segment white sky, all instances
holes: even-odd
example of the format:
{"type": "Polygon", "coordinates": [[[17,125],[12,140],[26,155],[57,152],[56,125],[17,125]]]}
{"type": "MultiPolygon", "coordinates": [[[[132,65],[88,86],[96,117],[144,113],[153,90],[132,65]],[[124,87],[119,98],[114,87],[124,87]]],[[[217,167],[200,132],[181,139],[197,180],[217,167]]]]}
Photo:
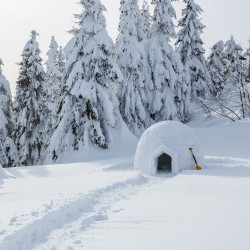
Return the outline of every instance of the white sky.
{"type": "MultiPolygon", "coordinates": [[[[78,0],[0,0],[0,56],[3,60],[5,64],[4,73],[10,82],[13,92],[18,74],[18,67],[16,63],[21,61],[21,54],[24,46],[29,38],[30,32],[33,29],[37,30],[40,35],[38,39],[42,53],[44,59],[49,46],[51,36],[54,35],[58,43],[64,46],[71,37],[66,31],[70,29],[73,25],[73,14],[82,10],[78,4],[78,0]]],[[[248,40],[250,37],[250,28],[247,27],[250,22],[250,0],[196,0],[197,3],[200,4],[204,11],[201,17],[204,23],[207,27],[202,37],[205,43],[205,47],[207,50],[216,42],[220,40],[226,41],[233,34],[237,42],[241,44],[244,48],[248,45],[248,40]]],[[[117,29],[118,25],[120,0],[101,0],[106,7],[108,12],[106,13],[108,30],[111,37],[115,39],[117,35],[117,29]]],[[[178,19],[180,19],[183,5],[181,0],[174,4],[178,14],[178,19]]]]}

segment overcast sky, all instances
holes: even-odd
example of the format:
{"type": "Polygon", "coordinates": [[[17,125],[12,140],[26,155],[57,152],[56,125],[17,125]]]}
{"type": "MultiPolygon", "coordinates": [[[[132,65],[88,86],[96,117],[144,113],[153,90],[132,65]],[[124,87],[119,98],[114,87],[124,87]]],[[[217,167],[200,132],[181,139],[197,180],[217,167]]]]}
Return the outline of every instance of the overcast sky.
{"type": "MultiPolygon", "coordinates": [[[[48,49],[50,41],[52,35],[54,35],[58,43],[64,46],[71,37],[67,32],[73,25],[73,13],[77,13],[81,10],[77,0],[0,0],[0,56],[5,63],[4,70],[5,75],[11,83],[12,90],[14,90],[18,74],[18,67],[16,63],[21,61],[21,55],[23,48],[29,38],[31,29],[37,30],[40,35],[38,38],[44,59],[48,49]]],[[[205,43],[205,47],[207,51],[216,42],[220,40],[226,41],[233,34],[236,40],[244,47],[248,46],[248,41],[250,37],[250,17],[249,13],[250,7],[250,0],[195,0],[203,8],[204,12],[201,17],[203,23],[207,26],[202,37],[205,43]]],[[[111,37],[115,39],[117,35],[117,29],[118,25],[120,0],[101,0],[107,9],[107,14],[106,12],[108,31],[111,37]]],[[[183,6],[182,0],[174,4],[178,15],[178,19],[180,19],[183,6]]]]}

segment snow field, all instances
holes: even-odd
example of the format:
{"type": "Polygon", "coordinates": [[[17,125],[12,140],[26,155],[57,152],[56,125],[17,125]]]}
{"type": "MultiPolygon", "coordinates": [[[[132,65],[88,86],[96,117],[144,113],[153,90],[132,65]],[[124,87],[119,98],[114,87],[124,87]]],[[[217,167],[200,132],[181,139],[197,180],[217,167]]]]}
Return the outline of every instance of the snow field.
{"type": "MultiPolygon", "coordinates": [[[[231,250],[239,249],[244,250],[248,250],[250,245],[250,218],[249,214],[250,208],[250,160],[231,159],[219,158],[207,158],[208,168],[200,172],[187,170],[176,176],[170,179],[161,178],[160,182],[143,190],[144,191],[134,196],[129,200],[124,200],[116,204],[114,209],[121,211],[118,213],[108,213],[109,220],[98,223],[95,227],[78,236],[78,240],[85,243],[83,249],[120,250],[150,250],[155,249],[160,250],[171,249],[209,250],[213,249],[220,250],[224,249],[231,250]]],[[[58,245],[57,249],[62,249],[64,245],[58,245]]],[[[73,249],[82,249],[77,246],[73,249]]]]}
{"type": "Polygon", "coordinates": [[[6,181],[1,189],[2,196],[0,196],[2,215],[1,213],[0,228],[3,228],[0,233],[0,249],[32,249],[37,244],[45,241],[51,232],[64,225],[76,220],[81,216],[85,216],[86,227],[102,217],[99,213],[93,215],[89,215],[102,200],[105,197],[116,193],[121,194],[120,200],[123,196],[122,189],[131,186],[139,186],[147,182],[146,178],[135,172],[131,171],[117,171],[130,163],[131,170],[134,162],[130,159],[120,159],[119,161],[113,160],[117,164],[110,164],[106,161],[101,167],[97,162],[84,164],[48,166],[43,167],[12,169],[7,171],[8,174],[13,174],[6,181]],[[7,200],[4,195],[8,196],[7,200]],[[71,182],[67,182],[70,178],[71,182]]]}
{"type": "MultiPolygon", "coordinates": [[[[18,200],[14,199],[22,193],[29,192],[24,188],[14,196],[8,198],[17,209],[14,217],[8,217],[8,225],[3,223],[3,215],[1,215],[1,228],[5,228],[0,233],[0,250],[28,249],[100,249],[104,250],[151,249],[173,249],[225,249],[230,250],[238,249],[247,250],[250,243],[250,218],[249,214],[250,206],[250,160],[215,157],[207,157],[207,168],[200,172],[187,170],[176,176],[157,175],[156,177],[147,177],[132,171],[133,167],[132,159],[115,159],[115,164],[111,164],[112,160],[103,162],[92,162],[79,164],[44,167],[49,171],[46,176],[38,177],[43,167],[36,167],[36,171],[31,174],[30,170],[24,168],[19,170],[22,175],[16,182],[24,178],[28,182],[35,179],[30,185],[36,187],[34,183],[46,180],[46,187],[50,186],[50,178],[61,190],[61,196],[48,190],[38,194],[35,189],[29,190],[30,194],[39,196],[39,201],[29,201],[30,197],[27,197],[26,215],[21,213],[18,200]],[[74,185],[69,185],[64,190],[63,183],[58,180],[67,176],[69,168],[73,169],[67,179],[76,185],[79,192],[76,191],[74,185]],[[47,201],[40,200],[43,195],[47,195],[47,201]],[[78,181],[78,176],[82,181],[82,186],[78,181]]],[[[1,205],[8,201],[3,194],[1,205]]],[[[6,179],[9,185],[12,179],[6,179]]],[[[7,207],[1,210],[6,213],[7,207]]],[[[1,192],[9,191],[3,188],[1,192]]],[[[9,215],[14,213],[13,208],[9,215]]]]}
{"type": "MultiPolygon", "coordinates": [[[[140,173],[133,171],[133,157],[120,158],[114,153],[115,158],[110,159],[70,164],[21,168],[15,168],[3,170],[5,177],[0,180],[0,202],[1,206],[0,221],[0,250],[59,249],[141,250],[153,249],[162,250],[168,249],[193,250],[236,250],[249,250],[250,240],[250,195],[250,161],[248,151],[250,147],[249,132],[249,120],[230,124],[226,124],[222,122],[214,127],[204,128],[203,124],[196,123],[195,132],[199,137],[205,155],[217,152],[214,156],[206,157],[206,167],[201,171],[186,170],[177,175],[158,175],[154,177],[145,176],[140,173]],[[245,158],[229,158],[230,152],[245,158]],[[240,140],[229,140],[234,137],[240,140]]],[[[123,152],[125,156],[130,152],[123,152]]],[[[101,159],[101,154],[96,156],[101,159]]]]}

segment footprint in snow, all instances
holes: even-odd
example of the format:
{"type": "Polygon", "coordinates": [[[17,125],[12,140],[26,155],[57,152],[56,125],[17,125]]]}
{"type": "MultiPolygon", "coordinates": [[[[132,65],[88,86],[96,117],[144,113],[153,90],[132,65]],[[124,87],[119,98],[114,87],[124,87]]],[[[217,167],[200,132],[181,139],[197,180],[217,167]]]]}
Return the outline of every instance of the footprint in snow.
{"type": "Polygon", "coordinates": [[[32,211],[31,214],[33,217],[38,217],[39,213],[36,211],[32,211]]]}
{"type": "Polygon", "coordinates": [[[98,215],[94,215],[83,220],[81,224],[82,224],[81,230],[83,230],[83,231],[87,229],[89,227],[96,222],[98,222],[108,220],[108,216],[107,215],[99,214],[98,215]]]}
{"type": "Polygon", "coordinates": [[[79,240],[75,240],[74,243],[75,244],[79,245],[79,244],[83,243],[79,240]]]}
{"type": "Polygon", "coordinates": [[[11,218],[9,225],[13,225],[16,221],[17,223],[17,217],[12,217],[14,218],[11,218]]]}

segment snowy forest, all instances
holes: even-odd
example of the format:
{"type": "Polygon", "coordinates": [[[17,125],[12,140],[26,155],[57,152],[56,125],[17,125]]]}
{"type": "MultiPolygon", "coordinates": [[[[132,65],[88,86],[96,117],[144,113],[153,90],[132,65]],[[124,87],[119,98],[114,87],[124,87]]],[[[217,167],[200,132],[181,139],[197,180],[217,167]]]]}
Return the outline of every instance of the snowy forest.
{"type": "Polygon", "coordinates": [[[138,138],[152,125],[161,121],[172,120],[188,123],[191,119],[197,105],[201,107],[207,116],[219,115],[235,122],[250,116],[250,49],[244,50],[231,36],[228,41],[218,41],[211,49],[207,58],[201,36],[206,28],[200,17],[203,10],[194,0],[183,0],[185,7],[182,12],[182,17],[175,26],[176,13],[171,0],[152,0],[154,11],[151,16],[146,0],[141,8],[136,0],[120,0],[119,35],[114,43],[106,30],[105,7],[99,0],[80,0],[82,12],[76,15],[76,27],[69,31],[73,37],[63,49],[52,36],[46,62],[42,60],[38,40],[38,32],[33,30],[22,52],[22,59],[19,63],[19,73],[14,97],[11,92],[9,83],[2,71],[4,61],[0,60],[0,163],[4,168],[22,166],[29,166],[58,163],[65,153],[75,151],[86,152],[92,148],[98,148],[104,151],[108,149],[114,138],[114,131],[123,131],[124,127],[138,138]]]}

